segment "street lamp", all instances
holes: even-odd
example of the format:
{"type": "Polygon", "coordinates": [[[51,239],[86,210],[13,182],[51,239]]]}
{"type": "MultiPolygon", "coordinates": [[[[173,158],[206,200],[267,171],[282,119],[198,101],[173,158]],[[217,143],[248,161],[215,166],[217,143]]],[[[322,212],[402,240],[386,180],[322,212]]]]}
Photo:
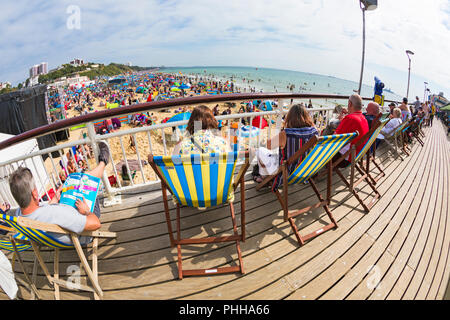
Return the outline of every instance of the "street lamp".
{"type": "Polygon", "coordinates": [[[367,10],[372,11],[370,10],[375,10],[377,7],[377,0],[360,0],[360,7],[362,11],[363,17],[363,39],[362,54],[362,58],[361,69],[359,85],[358,90],[358,94],[360,94],[361,90],[363,74],[364,65],[365,49],[365,11],[367,10]]]}
{"type": "Polygon", "coordinates": [[[409,60],[408,77],[407,93],[406,96],[407,100],[409,97],[409,91],[410,77],[411,61],[410,55],[414,55],[414,53],[412,51],[408,50],[406,50],[406,54],[407,54],[409,60]]]}

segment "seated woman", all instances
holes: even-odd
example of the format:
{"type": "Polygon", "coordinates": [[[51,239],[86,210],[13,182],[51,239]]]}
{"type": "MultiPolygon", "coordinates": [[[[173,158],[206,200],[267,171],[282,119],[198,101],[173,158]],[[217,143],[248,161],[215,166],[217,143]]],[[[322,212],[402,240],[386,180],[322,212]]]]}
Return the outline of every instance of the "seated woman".
{"type": "Polygon", "coordinates": [[[230,146],[224,138],[217,134],[218,130],[218,122],[215,118],[211,110],[207,106],[201,105],[202,106],[195,107],[191,115],[186,128],[186,135],[175,147],[173,151],[173,155],[186,155],[194,153],[215,153],[230,152],[231,150],[230,146]]]}
{"type": "Polygon", "coordinates": [[[323,136],[328,135],[332,135],[336,129],[339,125],[341,121],[345,116],[348,112],[346,108],[345,108],[341,105],[337,105],[333,111],[333,113],[332,117],[329,122],[329,123],[322,133],[323,136]]]}
{"type": "MultiPolygon", "coordinates": [[[[253,174],[254,180],[259,183],[264,179],[262,175],[269,175],[274,173],[282,162],[288,159],[306,143],[309,139],[318,134],[318,132],[314,125],[312,118],[303,105],[297,104],[291,107],[287,115],[284,123],[284,127],[280,133],[267,142],[268,149],[264,148],[259,148],[256,153],[260,167],[257,173],[254,168],[253,174]],[[272,150],[278,147],[279,149],[277,159],[273,160],[273,153],[271,157],[269,150],[272,150]],[[274,165],[274,160],[277,163],[274,165]]],[[[282,174],[280,173],[274,180],[272,186],[272,190],[277,189],[282,183],[282,174]]],[[[300,158],[288,167],[288,172],[292,172],[301,160],[300,158]]]]}
{"type": "Polygon", "coordinates": [[[391,135],[394,131],[402,122],[402,113],[401,109],[397,107],[393,109],[392,114],[389,121],[381,131],[376,139],[376,147],[378,147],[381,142],[385,139],[384,135],[391,135]]]}

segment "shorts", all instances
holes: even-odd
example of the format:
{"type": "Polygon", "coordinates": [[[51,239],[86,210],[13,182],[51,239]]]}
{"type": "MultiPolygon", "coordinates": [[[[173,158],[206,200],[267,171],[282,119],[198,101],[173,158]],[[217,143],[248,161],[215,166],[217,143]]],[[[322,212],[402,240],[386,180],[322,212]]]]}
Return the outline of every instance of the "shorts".
{"type": "Polygon", "coordinates": [[[93,213],[100,219],[101,211],[100,213],[100,208],[99,199],[97,198],[94,205],[93,213]]]}

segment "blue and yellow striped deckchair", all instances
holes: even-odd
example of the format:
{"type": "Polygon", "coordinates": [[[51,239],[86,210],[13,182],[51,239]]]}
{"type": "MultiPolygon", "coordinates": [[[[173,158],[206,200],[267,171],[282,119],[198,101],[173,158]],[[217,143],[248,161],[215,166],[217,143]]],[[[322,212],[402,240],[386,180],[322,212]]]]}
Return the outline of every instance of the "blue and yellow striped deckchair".
{"type": "Polygon", "coordinates": [[[55,298],[59,300],[59,286],[63,286],[69,289],[88,291],[93,292],[96,299],[103,296],[103,293],[98,282],[97,257],[98,237],[107,238],[115,237],[115,233],[100,231],[93,231],[80,233],[83,236],[93,237],[92,246],[92,261],[93,267],[92,270],[85,256],[77,234],[66,230],[56,225],[33,220],[23,217],[10,216],[5,214],[1,214],[0,219],[5,221],[15,230],[28,238],[35,255],[50,284],[54,286],[55,290],[55,298]],[[59,249],[75,249],[83,267],[93,287],[85,285],[79,285],[77,289],[68,285],[67,282],[59,279],[59,249]],[[41,255],[39,247],[43,246],[55,249],[54,261],[55,271],[54,276],[51,276],[41,255]],[[51,234],[53,233],[69,235],[73,244],[67,244],[60,241],[51,234]]]}
{"type": "MultiPolygon", "coordinates": [[[[8,239],[0,239],[0,249],[14,253],[11,260],[13,271],[14,267],[15,258],[17,257],[23,273],[29,287],[31,296],[33,297],[33,293],[40,299],[42,299],[36,287],[29,276],[26,270],[25,266],[21,257],[20,252],[26,251],[32,247],[29,243],[29,239],[22,234],[18,232],[13,235],[10,233],[15,232],[15,229],[6,227],[0,225],[1,229],[9,232],[8,239]]],[[[3,221],[2,217],[6,214],[0,209],[0,221],[3,221]]]]}
{"type": "Polygon", "coordinates": [[[341,148],[355,138],[359,133],[354,133],[325,136],[320,137],[314,136],[310,139],[293,155],[286,161],[282,163],[275,174],[264,179],[256,188],[258,190],[274,179],[281,173],[283,174],[283,191],[282,195],[278,189],[273,190],[281,204],[284,214],[284,220],[289,222],[300,245],[302,245],[308,240],[320,234],[337,226],[337,224],[328,207],[331,196],[331,159],[338,153],[341,148]],[[293,218],[320,206],[322,206],[333,223],[331,223],[305,236],[301,236],[294,222],[293,218]],[[288,185],[303,183],[308,181],[319,199],[319,202],[311,206],[292,211],[288,211],[288,185]],[[322,168],[328,165],[327,198],[324,199],[315,185],[314,178],[322,168]],[[288,172],[289,166],[300,157],[303,159],[292,172],[288,172]]]}
{"type": "Polygon", "coordinates": [[[334,163],[333,168],[334,170],[357,199],[363,207],[366,212],[369,212],[371,208],[375,203],[377,199],[381,196],[376,187],[375,188],[376,180],[370,173],[370,162],[372,161],[377,167],[381,171],[381,175],[385,175],[380,166],[372,159],[369,151],[374,144],[380,132],[390,119],[386,119],[381,122],[377,120],[372,126],[368,133],[366,134],[354,145],[334,163]],[[374,191],[375,195],[368,205],[359,196],[355,188],[358,185],[363,181],[366,181],[373,191],[374,191]],[[351,154],[350,181],[345,178],[338,166],[339,162],[346,158],[350,152],[351,154]],[[359,153],[355,155],[356,151],[355,150],[362,144],[364,144],[359,153]],[[355,168],[361,176],[356,182],[355,168]],[[366,162],[364,167],[363,163],[363,159],[366,155],[366,162]]]}
{"type": "Polygon", "coordinates": [[[162,192],[169,235],[172,246],[177,246],[178,252],[178,273],[180,280],[185,276],[207,275],[234,272],[244,273],[240,245],[240,241],[245,241],[245,194],[244,175],[249,166],[248,153],[234,152],[225,153],[195,154],[182,156],[178,155],[172,156],[148,156],[149,163],[161,181],[162,192]],[[198,239],[187,238],[181,239],[180,228],[180,206],[203,208],[213,207],[229,202],[233,226],[234,235],[221,237],[209,237],[198,239]],[[223,242],[232,242],[236,242],[239,266],[210,269],[204,269],[182,270],[181,245],[223,242]],[[233,204],[235,190],[240,183],[241,187],[241,234],[238,234],[233,204]],[[177,240],[173,236],[167,194],[168,189],[177,205],[177,240]],[[236,166],[240,156],[244,156],[245,160],[236,178],[233,179],[236,166]]]}

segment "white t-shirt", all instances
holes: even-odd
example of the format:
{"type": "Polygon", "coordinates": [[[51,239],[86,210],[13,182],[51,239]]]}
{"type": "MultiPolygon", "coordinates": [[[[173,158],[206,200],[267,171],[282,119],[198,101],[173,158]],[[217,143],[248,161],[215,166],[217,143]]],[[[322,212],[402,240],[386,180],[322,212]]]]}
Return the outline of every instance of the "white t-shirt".
{"type": "Polygon", "coordinates": [[[399,118],[394,118],[390,120],[386,125],[380,132],[377,138],[380,139],[385,139],[384,135],[383,134],[387,135],[391,135],[394,130],[402,123],[402,120],[399,118]]]}

